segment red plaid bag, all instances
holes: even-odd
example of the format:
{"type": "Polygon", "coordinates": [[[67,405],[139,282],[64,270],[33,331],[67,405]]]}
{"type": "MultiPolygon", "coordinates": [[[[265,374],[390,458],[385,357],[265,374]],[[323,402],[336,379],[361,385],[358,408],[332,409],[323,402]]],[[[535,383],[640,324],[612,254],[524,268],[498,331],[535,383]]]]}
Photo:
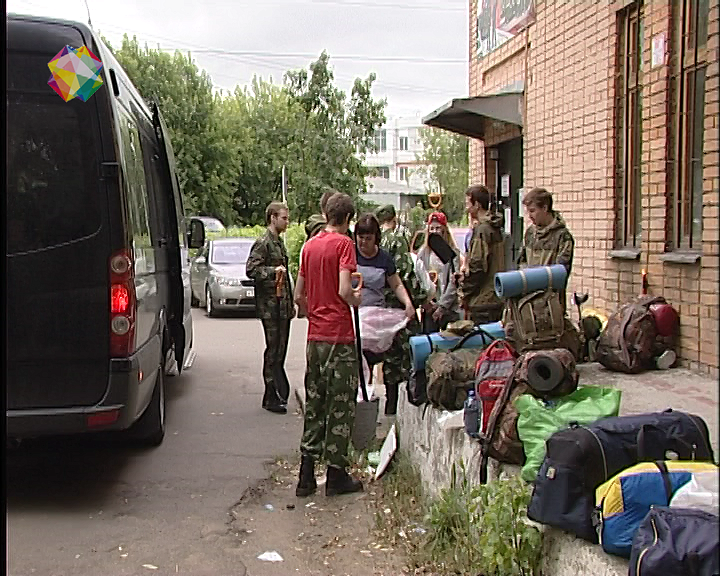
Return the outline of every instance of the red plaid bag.
{"type": "Polygon", "coordinates": [[[516,361],[517,355],[514,349],[507,341],[500,339],[494,341],[486,348],[482,352],[478,358],[475,370],[475,391],[481,406],[480,415],[480,434],[486,434],[490,415],[512,372],[516,361]]]}

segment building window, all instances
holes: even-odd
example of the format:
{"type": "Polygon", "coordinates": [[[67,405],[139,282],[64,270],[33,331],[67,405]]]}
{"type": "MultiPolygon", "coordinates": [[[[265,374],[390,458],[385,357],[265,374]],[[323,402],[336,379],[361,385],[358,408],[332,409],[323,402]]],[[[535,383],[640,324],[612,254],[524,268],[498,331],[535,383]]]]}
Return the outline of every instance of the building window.
{"type": "Polygon", "coordinates": [[[387,149],[386,132],[385,128],[381,130],[378,130],[375,134],[375,152],[385,152],[387,149]]]}
{"type": "Polygon", "coordinates": [[[615,243],[616,247],[640,247],[642,202],[641,195],[642,102],[642,69],[643,19],[642,4],[636,3],[619,13],[616,76],[615,129],[615,164],[616,220],[615,243]]]}
{"type": "Polygon", "coordinates": [[[384,178],[385,179],[389,179],[389,166],[379,166],[371,169],[371,174],[376,177],[384,178]]]}
{"type": "Polygon", "coordinates": [[[399,137],[399,148],[401,151],[405,151],[409,150],[409,145],[408,147],[409,142],[407,136],[401,136],[403,137],[399,137]]]}
{"type": "Polygon", "coordinates": [[[399,180],[402,181],[407,181],[408,179],[408,167],[399,167],[399,180]]]}
{"type": "Polygon", "coordinates": [[[705,81],[708,62],[707,49],[709,0],[680,0],[673,3],[673,20],[675,24],[671,62],[672,78],[671,87],[672,119],[672,136],[671,159],[673,168],[671,186],[671,230],[670,248],[699,250],[702,245],[703,157],[705,81]]]}

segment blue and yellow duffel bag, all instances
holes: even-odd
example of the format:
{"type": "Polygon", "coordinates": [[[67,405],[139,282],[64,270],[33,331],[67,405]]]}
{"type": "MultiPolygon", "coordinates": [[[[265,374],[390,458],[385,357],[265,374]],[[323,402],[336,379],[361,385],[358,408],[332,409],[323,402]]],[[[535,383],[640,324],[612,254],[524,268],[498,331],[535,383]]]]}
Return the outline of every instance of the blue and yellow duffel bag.
{"type": "Polygon", "coordinates": [[[718,471],[718,467],[712,463],[681,461],[642,462],[624,470],[597,488],[596,493],[596,508],[594,521],[602,547],[607,553],[630,558],[634,534],[652,506],[668,506],[674,493],[691,480],[693,473],[708,471],[718,471]]]}

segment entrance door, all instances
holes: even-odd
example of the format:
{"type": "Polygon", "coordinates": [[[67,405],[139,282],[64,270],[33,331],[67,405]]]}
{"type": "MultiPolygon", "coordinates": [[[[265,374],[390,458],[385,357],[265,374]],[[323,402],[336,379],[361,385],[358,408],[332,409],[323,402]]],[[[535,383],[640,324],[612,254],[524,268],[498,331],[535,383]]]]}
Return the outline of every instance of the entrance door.
{"type": "Polygon", "coordinates": [[[522,138],[517,138],[503,143],[497,146],[498,152],[498,208],[504,211],[506,223],[506,230],[509,235],[506,241],[506,269],[511,270],[516,268],[516,261],[522,244],[524,231],[523,220],[523,212],[520,195],[520,191],[523,187],[523,153],[522,138]]]}

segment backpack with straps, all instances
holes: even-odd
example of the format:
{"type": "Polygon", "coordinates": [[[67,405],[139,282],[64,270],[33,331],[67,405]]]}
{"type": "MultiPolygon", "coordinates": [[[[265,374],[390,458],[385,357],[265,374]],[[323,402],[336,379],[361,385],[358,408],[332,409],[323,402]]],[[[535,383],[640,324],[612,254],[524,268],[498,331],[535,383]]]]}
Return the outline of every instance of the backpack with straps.
{"type": "Polygon", "coordinates": [[[480,423],[479,430],[481,434],[485,434],[487,430],[491,413],[507,381],[508,376],[512,373],[517,355],[511,345],[506,340],[496,340],[482,351],[477,361],[475,373],[475,387],[476,395],[480,404],[480,423]]]}
{"type": "Polygon", "coordinates": [[[506,337],[514,346],[518,353],[530,350],[542,350],[560,348],[567,348],[578,359],[582,345],[578,331],[566,316],[561,300],[561,293],[555,290],[548,289],[536,291],[520,297],[508,299],[507,310],[504,325],[506,337]]]}
{"type": "Polygon", "coordinates": [[[653,358],[663,352],[666,347],[658,337],[658,333],[653,315],[650,308],[655,304],[666,304],[666,300],[659,296],[641,296],[624,305],[614,314],[609,318],[606,326],[600,336],[596,351],[596,360],[610,370],[632,374],[635,374],[652,367],[653,358]]]}
{"type": "Polygon", "coordinates": [[[481,328],[477,328],[465,336],[449,350],[436,350],[429,355],[426,362],[426,388],[427,402],[438,408],[452,411],[462,409],[468,390],[473,389],[475,385],[475,374],[477,359],[483,351],[477,348],[462,348],[466,341],[480,334],[483,340],[489,344],[495,339],[481,328]]]}

